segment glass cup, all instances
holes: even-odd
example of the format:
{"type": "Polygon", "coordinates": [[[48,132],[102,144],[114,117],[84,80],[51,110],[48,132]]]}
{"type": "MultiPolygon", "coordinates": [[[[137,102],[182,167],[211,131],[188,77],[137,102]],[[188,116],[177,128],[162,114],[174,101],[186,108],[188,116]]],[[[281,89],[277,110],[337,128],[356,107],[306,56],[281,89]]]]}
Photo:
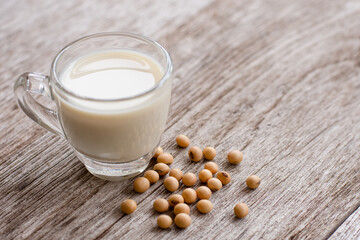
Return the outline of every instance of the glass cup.
{"type": "Polygon", "coordinates": [[[170,103],[172,75],[172,61],[167,51],[158,43],[145,37],[128,33],[100,33],[81,38],[69,44],[60,51],[54,59],[48,76],[37,73],[24,73],[19,77],[14,86],[14,91],[19,105],[26,115],[49,131],[65,138],[74,150],[78,157],[92,174],[100,178],[108,180],[119,180],[138,175],[147,167],[159,144],[161,136],[164,131],[170,103]],[[147,91],[128,97],[113,99],[101,99],[81,96],[66,88],[59,77],[69,64],[83,56],[93,52],[111,50],[135,51],[146,55],[157,61],[163,69],[164,73],[160,81],[147,91]],[[47,97],[56,103],[56,110],[48,109],[32,97],[31,93],[39,94],[47,97]]]}

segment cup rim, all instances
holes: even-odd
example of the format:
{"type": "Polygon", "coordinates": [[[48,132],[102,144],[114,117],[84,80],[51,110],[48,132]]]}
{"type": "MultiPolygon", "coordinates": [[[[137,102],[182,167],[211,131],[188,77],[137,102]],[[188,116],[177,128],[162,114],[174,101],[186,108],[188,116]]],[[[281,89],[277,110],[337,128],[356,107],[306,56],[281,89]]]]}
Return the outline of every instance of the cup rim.
{"type": "Polygon", "coordinates": [[[126,32],[103,32],[89,35],[79,38],[73,41],[68,44],[58,52],[51,65],[51,74],[55,79],[55,86],[71,96],[83,100],[93,101],[100,102],[113,102],[120,101],[129,100],[141,97],[146,95],[154,91],[164,85],[170,77],[173,69],[172,61],[169,54],[162,45],[155,41],[149,38],[142,35],[126,32]],[[63,54],[75,45],[89,39],[103,37],[107,36],[119,36],[132,38],[140,40],[154,46],[160,50],[166,59],[166,68],[162,77],[159,82],[158,82],[148,90],[135,94],[130,96],[117,98],[107,99],[96,98],[85,96],[78,94],[71,90],[65,87],[60,81],[58,76],[56,72],[56,67],[59,60],[63,54]]]}

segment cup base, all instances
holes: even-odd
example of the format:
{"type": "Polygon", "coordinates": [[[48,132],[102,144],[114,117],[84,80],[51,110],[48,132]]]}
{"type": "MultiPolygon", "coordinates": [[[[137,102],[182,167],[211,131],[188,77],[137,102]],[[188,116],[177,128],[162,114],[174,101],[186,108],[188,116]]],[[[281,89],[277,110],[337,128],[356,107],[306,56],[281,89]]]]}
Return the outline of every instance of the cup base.
{"type": "Polygon", "coordinates": [[[112,181],[118,181],[133,177],[138,175],[144,171],[149,164],[150,160],[153,156],[153,153],[149,153],[135,160],[122,163],[108,163],[97,160],[84,155],[76,151],[75,152],[77,156],[83,163],[89,172],[95,176],[102,179],[112,181]]]}

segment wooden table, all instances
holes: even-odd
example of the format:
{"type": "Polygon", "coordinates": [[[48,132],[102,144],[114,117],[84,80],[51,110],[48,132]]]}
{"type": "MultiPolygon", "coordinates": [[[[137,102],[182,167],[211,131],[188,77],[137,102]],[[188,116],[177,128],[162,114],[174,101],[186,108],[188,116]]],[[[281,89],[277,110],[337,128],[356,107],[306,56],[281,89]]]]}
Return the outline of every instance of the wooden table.
{"type": "Polygon", "coordinates": [[[50,0],[8,1],[2,0],[0,11],[0,100],[0,150],[0,239],[258,239],[324,239],[356,239],[360,236],[360,0],[314,0],[231,1],[213,0],[131,1],[60,1],[50,0]],[[81,36],[103,31],[126,31],[144,34],[160,42],[171,53],[174,63],[174,77],[172,103],[166,129],[161,144],[166,151],[174,155],[175,161],[171,167],[179,167],[185,172],[199,172],[205,161],[191,164],[187,157],[187,150],[177,148],[174,139],[177,134],[184,133],[190,137],[193,145],[216,147],[218,154],[215,160],[221,168],[231,174],[233,181],[211,197],[214,210],[208,215],[198,214],[195,204],[191,205],[192,226],[182,231],[174,226],[167,230],[157,229],[156,214],[152,208],[153,199],[170,195],[159,181],[143,194],[136,194],[132,189],[133,179],[120,182],[107,182],[93,176],[85,169],[64,140],[47,132],[26,117],[17,106],[12,92],[13,84],[18,75],[26,71],[49,72],[52,59],[64,45],[81,36]],[[119,211],[120,202],[126,198],[133,198],[139,204],[135,214],[124,215],[119,211]],[[244,160],[239,166],[231,166],[225,159],[230,148],[244,151],[244,160]],[[232,208],[238,202],[246,202],[251,210],[245,219],[235,219],[232,208]],[[262,178],[262,185],[256,190],[248,190],[244,182],[249,174],[256,174],[262,178]]]}

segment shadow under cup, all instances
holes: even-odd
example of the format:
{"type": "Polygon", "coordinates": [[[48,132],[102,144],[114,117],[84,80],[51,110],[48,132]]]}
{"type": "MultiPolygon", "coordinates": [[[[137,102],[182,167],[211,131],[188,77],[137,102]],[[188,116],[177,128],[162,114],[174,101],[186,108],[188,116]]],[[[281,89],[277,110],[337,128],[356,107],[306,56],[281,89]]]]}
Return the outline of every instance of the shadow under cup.
{"type": "Polygon", "coordinates": [[[88,36],[75,41],[60,51],[53,61],[50,77],[32,73],[23,74],[15,85],[15,92],[20,106],[27,115],[45,128],[66,138],[78,157],[92,174],[100,178],[108,180],[119,180],[137,175],[144,171],[158,146],[165,127],[170,103],[171,91],[172,63],[169,55],[163,47],[154,41],[141,36],[127,33],[102,33],[88,36]],[[92,52],[118,50],[134,51],[149,56],[162,67],[164,74],[160,81],[148,90],[132,96],[118,99],[102,99],[80,96],[68,89],[62,83],[60,77],[69,64],[92,52]],[[34,92],[48,96],[57,103],[57,112],[49,109],[36,109],[42,106],[29,96],[29,92],[34,92]]]}

